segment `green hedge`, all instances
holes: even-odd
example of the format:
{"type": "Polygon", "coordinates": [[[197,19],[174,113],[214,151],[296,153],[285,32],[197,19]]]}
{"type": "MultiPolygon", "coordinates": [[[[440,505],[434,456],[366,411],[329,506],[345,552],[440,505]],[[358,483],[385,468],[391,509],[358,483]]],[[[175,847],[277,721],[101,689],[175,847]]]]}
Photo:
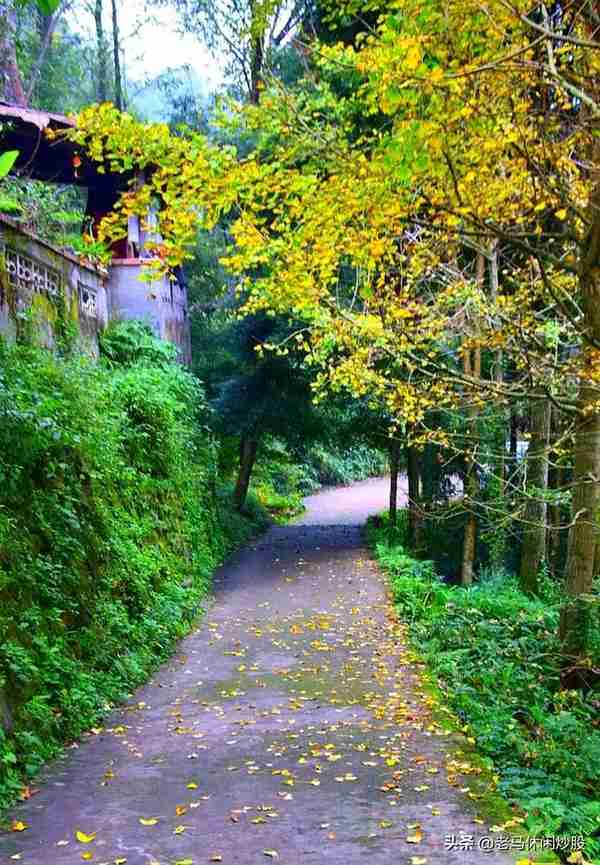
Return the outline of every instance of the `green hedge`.
{"type": "MultiPolygon", "coordinates": [[[[560,690],[561,651],[556,637],[561,598],[551,586],[546,597],[534,600],[521,593],[515,579],[505,574],[488,574],[488,579],[469,589],[445,585],[436,575],[433,563],[415,560],[401,544],[401,529],[391,541],[385,521],[371,524],[368,536],[387,575],[402,619],[408,622],[411,642],[439,682],[448,703],[476,739],[478,750],[489,758],[501,776],[500,792],[527,813],[527,828],[534,836],[585,835],[587,860],[600,863],[600,731],[599,722],[600,690],[560,690]]],[[[591,643],[592,663],[600,665],[600,632],[591,643]]]]}
{"type": "Polygon", "coordinates": [[[46,351],[28,347],[0,348],[0,692],[6,717],[0,727],[0,807],[13,799],[28,778],[67,741],[75,738],[136,686],[171,652],[175,642],[191,628],[209,587],[210,574],[232,546],[243,541],[265,520],[257,510],[254,522],[229,515],[226,501],[221,508],[215,485],[215,444],[203,425],[207,409],[202,392],[194,378],[174,364],[160,363],[111,368],[82,359],[60,359],[46,351]]]}

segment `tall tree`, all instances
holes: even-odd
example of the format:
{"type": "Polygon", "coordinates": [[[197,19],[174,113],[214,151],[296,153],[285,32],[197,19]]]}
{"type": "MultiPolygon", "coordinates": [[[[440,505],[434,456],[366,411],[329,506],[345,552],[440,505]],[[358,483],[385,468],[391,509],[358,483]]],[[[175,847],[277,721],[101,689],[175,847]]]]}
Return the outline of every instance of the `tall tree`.
{"type": "Polygon", "coordinates": [[[4,101],[20,106],[24,106],[28,103],[17,59],[16,46],[16,4],[11,0],[0,0],[0,98],[4,101]]]}
{"type": "Polygon", "coordinates": [[[95,0],[94,11],[94,17],[96,37],[96,50],[97,60],[96,64],[97,88],[96,86],[98,102],[103,102],[107,101],[108,95],[107,51],[104,28],[103,15],[103,0],[95,0]]]}
{"type": "Polygon", "coordinates": [[[522,588],[528,593],[537,594],[539,571],[546,558],[547,515],[547,502],[544,497],[548,484],[548,474],[549,468],[548,455],[551,415],[551,403],[541,394],[540,399],[532,401],[530,411],[530,440],[526,463],[526,488],[527,502],[524,515],[524,532],[520,566],[520,579],[522,588]]]}
{"type": "Polygon", "coordinates": [[[226,62],[225,71],[229,81],[243,98],[257,104],[262,80],[270,67],[272,56],[286,41],[304,19],[308,8],[312,5],[309,0],[219,0],[154,0],[155,4],[161,6],[174,6],[179,13],[182,29],[197,34],[219,60],[226,62]]]}
{"type": "Polygon", "coordinates": [[[20,106],[28,105],[45,60],[59,18],[73,5],[69,0],[27,0],[18,3],[13,0],[0,0],[0,100],[20,106]],[[28,82],[24,81],[17,57],[17,34],[18,12],[24,6],[26,15],[36,14],[40,35],[38,53],[32,63],[28,82]]]}
{"type": "MultiPolygon", "coordinates": [[[[600,414],[597,388],[594,383],[583,379],[578,396],[578,419],[575,437],[574,472],[574,489],[572,503],[572,524],[569,535],[566,589],[573,600],[563,608],[561,620],[561,633],[568,649],[576,653],[582,650],[586,635],[586,597],[591,594],[594,571],[595,552],[599,540],[598,515],[600,504],[600,414]]],[[[580,304],[583,312],[586,343],[583,350],[587,362],[593,367],[600,340],[600,140],[596,136],[589,150],[591,170],[591,187],[586,210],[586,229],[581,245],[579,268],[580,304]]],[[[595,96],[596,116],[600,122],[600,82],[596,79],[595,96]]]]}
{"type": "Polygon", "coordinates": [[[114,78],[115,90],[115,106],[122,111],[125,107],[123,83],[121,68],[121,53],[119,24],[117,0],[112,0],[112,25],[113,47],[114,78]]]}

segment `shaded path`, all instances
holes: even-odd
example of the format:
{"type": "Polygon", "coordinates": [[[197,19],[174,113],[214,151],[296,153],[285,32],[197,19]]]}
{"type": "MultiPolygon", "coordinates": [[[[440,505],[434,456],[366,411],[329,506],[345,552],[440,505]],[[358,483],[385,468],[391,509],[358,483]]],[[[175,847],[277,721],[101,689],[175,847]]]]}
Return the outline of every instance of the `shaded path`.
{"type": "Polygon", "coordinates": [[[399,626],[387,616],[382,581],[362,544],[359,523],[386,506],[387,482],[373,481],[350,488],[326,491],[310,498],[306,515],[294,525],[272,529],[260,542],[236,555],[218,574],[215,601],[200,629],[183,642],[177,655],[108,724],[47,770],[40,793],[13,813],[30,828],[0,838],[0,861],[48,865],[75,865],[84,861],[125,865],[198,865],[212,861],[250,865],[264,862],[353,865],[366,860],[373,865],[424,863],[513,861],[508,855],[445,850],[444,836],[464,831],[476,837],[476,805],[462,789],[475,786],[468,766],[445,765],[453,744],[440,728],[429,723],[415,676],[402,645],[399,626]],[[75,840],[76,830],[97,836],[88,845],[75,840]]]}

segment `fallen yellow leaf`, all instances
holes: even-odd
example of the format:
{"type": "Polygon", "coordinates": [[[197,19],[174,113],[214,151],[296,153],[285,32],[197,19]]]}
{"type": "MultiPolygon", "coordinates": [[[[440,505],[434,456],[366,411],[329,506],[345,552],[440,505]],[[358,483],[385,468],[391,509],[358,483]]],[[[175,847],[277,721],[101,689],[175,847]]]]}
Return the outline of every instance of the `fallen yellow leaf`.
{"type": "Polygon", "coordinates": [[[96,833],[87,834],[79,830],[77,830],[75,834],[76,839],[81,843],[88,844],[94,841],[96,837],[96,833]]]}
{"type": "Polygon", "coordinates": [[[155,826],[159,822],[157,818],[149,818],[147,819],[143,818],[139,818],[139,821],[141,825],[146,826],[155,826]]]}
{"type": "Polygon", "coordinates": [[[423,835],[421,831],[417,830],[411,835],[406,838],[407,843],[416,844],[422,842],[423,835]]]}
{"type": "Polygon", "coordinates": [[[28,829],[28,824],[17,820],[13,820],[11,827],[12,832],[22,832],[28,829]]]}

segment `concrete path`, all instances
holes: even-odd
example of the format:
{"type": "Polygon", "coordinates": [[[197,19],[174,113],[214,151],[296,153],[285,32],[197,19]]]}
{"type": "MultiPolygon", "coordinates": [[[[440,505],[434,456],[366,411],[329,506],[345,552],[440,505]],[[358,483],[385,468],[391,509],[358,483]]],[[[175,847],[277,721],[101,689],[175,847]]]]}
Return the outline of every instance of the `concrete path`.
{"type": "Polygon", "coordinates": [[[293,526],[271,529],[263,539],[236,555],[218,574],[215,600],[200,628],[182,643],[176,656],[118,713],[46,771],[40,792],[10,815],[28,826],[26,831],[5,833],[0,840],[0,862],[30,865],[79,865],[83,861],[121,865],[200,865],[211,862],[251,865],[275,861],[284,865],[352,865],[364,861],[374,865],[513,862],[508,853],[482,854],[478,839],[491,833],[477,818],[476,777],[468,763],[455,761],[456,742],[428,718],[427,706],[417,680],[417,670],[403,646],[403,632],[386,605],[383,582],[364,547],[359,526],[368,515],[386,507],[387,482],[373,481],[350,488],[327,491],[307,499],[308,513],[293,526]],[[462,833],[466,850],[446,850],[445,836],[462,833]]]}

